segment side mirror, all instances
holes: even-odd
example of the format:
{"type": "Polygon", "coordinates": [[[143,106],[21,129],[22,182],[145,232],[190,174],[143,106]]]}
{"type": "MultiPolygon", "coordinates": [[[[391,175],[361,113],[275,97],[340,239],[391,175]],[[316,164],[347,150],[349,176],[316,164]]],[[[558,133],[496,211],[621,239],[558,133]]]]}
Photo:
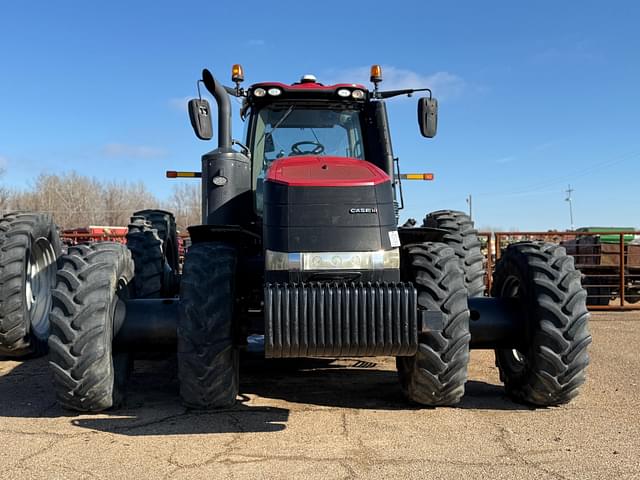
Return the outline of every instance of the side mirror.
{"type": "Polygon", "coordinates": [[[209,103],[206,99],[193,99],[188,101],[188,107],[189,115],[192,127],[197,137],[202,140],[210,140],[213,136],[211,115],[211,111],[209,103]]]}
{"type": "Polygon", "coordinates": [[[418,121],[421,133],[425,137],[432,138],[436,135],[437,129],[438,107],[438,101],[434,98],[420,98],[418,105],[418,121]]]}

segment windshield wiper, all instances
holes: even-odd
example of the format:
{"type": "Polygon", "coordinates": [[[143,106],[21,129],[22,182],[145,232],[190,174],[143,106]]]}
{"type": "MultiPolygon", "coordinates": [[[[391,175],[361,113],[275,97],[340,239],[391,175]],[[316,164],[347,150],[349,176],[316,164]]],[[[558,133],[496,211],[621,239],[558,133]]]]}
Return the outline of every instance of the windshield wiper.
{"type": "MultiPolygon", "coordinates": [[[[272,128],[270,132],[268,132],[269,134],[273,134],[273,133],[286,119],[294,109],[294,105],[291,105],[288,109],[272,128]]],[[[256,143],[255,151],[258,147],[261,141],[263,141],[267,133],[265,130],[259,139],[256,143]]]]}

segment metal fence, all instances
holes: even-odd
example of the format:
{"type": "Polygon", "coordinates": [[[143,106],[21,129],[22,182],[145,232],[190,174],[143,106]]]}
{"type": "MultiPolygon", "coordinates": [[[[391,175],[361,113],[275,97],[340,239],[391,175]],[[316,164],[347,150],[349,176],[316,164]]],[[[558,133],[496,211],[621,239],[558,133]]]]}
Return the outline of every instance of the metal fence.
{"type": "Polygon", "coordinates": [[[481,248],[482,252],[485,257],[485,283],[487,292],[491,292],[493,273],[496,257],[496,253],[494,235],[492,232],[478,232],[478,236],[481,242],[481,248]]]}
{"type": "MultiPolygon", "coordinates": [[[[561,244],[575,260],[575,265],[583,273],[583,284],[588,292],[587,303],[590,310],[640,310],[640,237],[640,231],[623,231],[619,232],[603,231],[577,232],[569,232],[495,232],[493,242],[495,254],[488,250],[487,263],[487,271],[491,273],[494,263],[499,260],[501,252],[509,244],[521,241],[534,240],[542,240],[561,244]]],[[[490,274],[487,279],[490,288],[490,274]]]]}

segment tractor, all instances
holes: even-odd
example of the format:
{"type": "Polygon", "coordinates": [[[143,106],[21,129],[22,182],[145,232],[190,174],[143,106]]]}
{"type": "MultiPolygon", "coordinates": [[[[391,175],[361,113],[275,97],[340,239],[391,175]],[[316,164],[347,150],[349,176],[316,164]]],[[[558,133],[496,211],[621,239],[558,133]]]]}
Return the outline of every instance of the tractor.
{"type": "MultiPolygon", "coordinates": [[[[239,393],[239,357],[250,339],[259,339],[264,358],[395,356],[400,388],[410,402],[426,406],[447,406],[457,404],[464,394],[470,348],[493,349],[505,390],[514,400],[538,406],[562,405],[574,397],[585,379],[590,339],[586,296],[572,258],[559,246],[538,241],[507,246],[495,269],[491,297],[485,293],[485,270],[477,233],[469,216],[453,210],[427,213],[421,225],[399,225],[399,211],[403,204],[399,163],[393,153],[386,101],[394,97],[418,94],[418,128],[425,138],[436,136],[439,105],[428,88],[381,91],[382,69],[376,65],[371,69],[372,88],[352,83],[325,85],[309,74],[292,84],[262,82],[243,89],[244,73],[240,64],[232,67],[232,86],[224,86],[206,68],[196,86],[204,85],[217,104],[217,148],[203,155],[200,172],[167,172],[167,177],[200,177],[202,188],[202,224],[189,227],[190,243],[182,269],[178,264],[175,222],[172,213],[155,210],[135,212],[125,245],[110,242],[72,246],[60,257],[50,313],[49,358],[57,400],[71,410],[97,412],[120,405],[134,357],[142,351],[177,352],[180,395],[186,405],[200,410],[232,407],[239,393]],[[232,138],[231,97],[241,100],[240,116],[247,127],[242,142],[232,138]]],[[[198,139],[213,139],[213,112],[208,101],[200,95],[187,103],[191,124],[198,139]]]]}

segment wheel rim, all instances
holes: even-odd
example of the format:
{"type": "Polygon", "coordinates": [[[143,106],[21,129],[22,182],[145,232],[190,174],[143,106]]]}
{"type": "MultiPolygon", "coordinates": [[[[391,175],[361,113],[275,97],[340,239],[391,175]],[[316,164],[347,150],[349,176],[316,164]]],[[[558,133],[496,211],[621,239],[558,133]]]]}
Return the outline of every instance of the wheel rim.
{"type": "Polygon", "coordinates": [[[52,244],[45,238],[41,238],[34,242],[27,258],[25,289],[26,308],[32,332],[38,339],[46,339],[50,329],[49,313],[51,308],[51,291],[55,283],[56,273],[56,254],[52,244]]]}
{"type": "Polygon", "coordinates": [[[505,359],[508,364],[508,367],[512,372],[517,373],[523,372],[526,369],[527,363],[526,357],[517,349],[510,349],[512,350],[507,350],[507,354],[505,359]]]}
{"type": "MultiPolygon", "coordinates": [[[[525,355],[517,349],[513,349],[509,350],[505,350],[506,356],[505,354],[504,359],[508,364],[508,368],[515,373],[521,372],[525,370],[527,365],[527,360],[525,355]]],[[[521,284],[519,279],[515,276],[509,276],[504,282],[501,289],[501,297],[506,298],[520,298],[521,292],[521,284]]]]}

